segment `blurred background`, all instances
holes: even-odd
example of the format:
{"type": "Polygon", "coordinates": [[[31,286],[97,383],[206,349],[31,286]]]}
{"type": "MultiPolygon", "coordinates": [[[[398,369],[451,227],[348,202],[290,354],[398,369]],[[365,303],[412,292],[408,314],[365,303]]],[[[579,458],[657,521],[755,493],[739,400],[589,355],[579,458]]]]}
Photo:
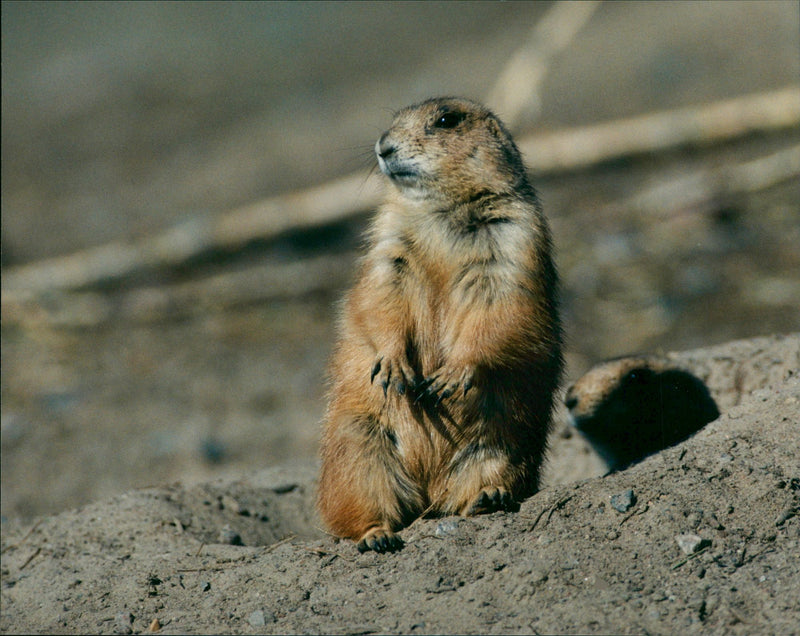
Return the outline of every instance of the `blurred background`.
{"type": "MultiPolygon", "coordinates": [[[[324,403],[325,365],[335,336],[336,301],[349,285],[366,223],[377,196],[372,147],[394,110],[434,95],[455,94],[483,101],[506,120],[524,151],[553,228],[562,283],[570,379],[601,358],[633,352],[679,350],[800,328],[800,125],[800,3],[761,2],[443,3],[2,2],[2,516],[29,518],[149,484],[241,475],[278,462],[314,460],[324,403]],[[614,141],[640,129],[660,131],[668,143],[652,143],[645,133],[614,151],[614,141]]],[[[568,478],[596,474],[598,466],[584,448],[568,478]]],[[[557,465],[550,468],[551,483],[568,477],[557,465]]]]}

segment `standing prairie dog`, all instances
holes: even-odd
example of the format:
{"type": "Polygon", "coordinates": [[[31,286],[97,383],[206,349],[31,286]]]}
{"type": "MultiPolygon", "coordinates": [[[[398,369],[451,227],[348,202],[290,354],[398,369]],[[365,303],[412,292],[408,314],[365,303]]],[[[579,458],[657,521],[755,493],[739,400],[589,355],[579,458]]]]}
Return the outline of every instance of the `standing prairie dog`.
{"type": "Polygon", "coordinates": [[[552,258],[550,232],[534,190],[529,183],[519,151],[502,123],[482,105],[461,98],[435,98],[399,111],[375,147],[381,171],[389,180],[386,198],[374,218],[357,282],[344,301],[339,337],[330,368],[331,385],[322,441],[318,508],[334,535],[357,540],[359,550],[391,551],[403,545],[397,531],[424,513],[473,515],[511,507],[537,490],[556,388],[562,372],[561,331],[557,309],[557,277],[552,258]]]}

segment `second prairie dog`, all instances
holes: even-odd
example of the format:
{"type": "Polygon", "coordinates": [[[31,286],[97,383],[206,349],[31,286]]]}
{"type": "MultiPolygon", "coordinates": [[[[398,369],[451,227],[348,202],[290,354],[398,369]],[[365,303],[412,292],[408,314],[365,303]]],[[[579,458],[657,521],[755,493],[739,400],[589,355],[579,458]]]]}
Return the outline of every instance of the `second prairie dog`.
{"type": "Polygon", "coordinates": [[[474,514],[509,508],[536,491],[562,365],[561,330],[557,309],[557,285],[549,229],[517,148],[501,122],[483,106],[461,98],[436,98],[401,110],[376,144],[379,166],[388,180],[386,198],[373,220],[356,284],[346,297],[330,371],[331,385],[321,447],[322,464],[318,501],[320,512],[333,534],[356,540],[360,550],[395,550],[403,544],[396,532],[422,514],[474,514]]]}
{"type": "Polygon", "coordinates": [[[565,401],[571,422],[592,445],[612,471],[621,469],[667,447],[682,441],[719,416],[719,411],[706,386],[700,379],[660,357],[651,355],[640,355],[617,358],[597,364],[573,384],[566,393],[565,401]]]}

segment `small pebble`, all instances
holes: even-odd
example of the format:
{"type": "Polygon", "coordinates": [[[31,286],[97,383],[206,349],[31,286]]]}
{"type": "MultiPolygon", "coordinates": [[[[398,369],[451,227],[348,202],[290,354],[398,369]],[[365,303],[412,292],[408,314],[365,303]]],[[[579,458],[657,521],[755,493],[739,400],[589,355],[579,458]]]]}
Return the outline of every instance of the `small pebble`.
{"type": "Polygon", "coordinates": [[[727,411],[727,415],[728,419],[737,419],[741,418],[744,413],[744,409],[742,407],[734,406],[727,411]]]}
{"type": "Polygon", "coordinates": [[[114,619],[114,634],[132,634],[132,624],[134,619],[133,615],[129,612],[124,611],[117,614],[114,619]]]}
{"type": "Polygon", "coordinates": [[[612,507],[616,510],[621,513],[627,512],[636,502],[636,497],[632,489],[628,489],[622,493],[611,496],[610,502],[612,507]]]}
{"type": "Polygon", "coordinates": [[[156,632],[160,630],[161,629],[161,625],[158,619],[154,618],[149,626],[148,631],[152,632],[156,632]]]}
{"type": "Polygon", "coordinates": [[[675,539],[682,551],[687,555],[691,555],[710,544],[710,541],[706,540],[695,534],[682,534],[676,536],[675,539]]]}
{"type": "Polygon", "coordinates": [[[218,539],[219,543],[237,546],[243,546],[244,544],[240,534],[233,530],[227,523],[221,530],[218,539]]]}
{"type": "Polygon", "coordinates": [[[434,532],[435,536],[441,538],[455,534],[458,529],[459,523],[457,519],[444,519],[437,524],[434,532]]]}
{"type": "Polygon", "coordinates": [[[241,508],[240,504],[232,497],[228,495],[222,495],[219,501],[223,509],[226,509],[235,514],[240,514],[241,508]]]}
{"type": "Polygon", "coordinates": [[[254,628],[258,628],[266,626],[266,618],[263,610],[259,609],[252,612],[247,619],[249,624],[254,628]]]}
{"type": "Polygon", "coordinates": [[[787,505],[775,519],[775,526],[781,526],[788,520],[796,516],[799,512],[797,507],[793,505],[787,505]]]}
{"type": "Polygon", "coordinates": [[[211,583],[206,581],[201,584],[201,591],[206,592],[210,590],[211,588],[211,583]]]}

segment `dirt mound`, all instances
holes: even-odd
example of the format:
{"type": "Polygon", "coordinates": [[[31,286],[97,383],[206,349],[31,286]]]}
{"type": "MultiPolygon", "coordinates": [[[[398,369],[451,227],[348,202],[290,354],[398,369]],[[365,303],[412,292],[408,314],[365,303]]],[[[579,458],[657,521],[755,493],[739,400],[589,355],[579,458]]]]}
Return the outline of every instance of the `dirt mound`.
{"type": "MultiPolygon", "coordinates": [[[[352,542],[337,542],[319,531],[312,507],[316,466],[279,467],[240,481],[218,481],[188,488],[178,485],[140,490],[21,526],[4,523],[2,542],[2,612],[0,628],[3,632],[132,633],[147,631],[156,619],[163,633],[337,633],[402,632],[475,633],[504,632],[797,633],[800,622],[800,470],[800,335],[736,342],[708,349],[670,355],[706,379],[723,414],[694,437],[613,475],[545,488],[523,504],[519,513],[498,513],[484,517],[419,520],[403,532],[407,546],[395,555],[358,554],[352,542]]],[[[554,458],[580,438],[555,435],[554,458]]]]}

